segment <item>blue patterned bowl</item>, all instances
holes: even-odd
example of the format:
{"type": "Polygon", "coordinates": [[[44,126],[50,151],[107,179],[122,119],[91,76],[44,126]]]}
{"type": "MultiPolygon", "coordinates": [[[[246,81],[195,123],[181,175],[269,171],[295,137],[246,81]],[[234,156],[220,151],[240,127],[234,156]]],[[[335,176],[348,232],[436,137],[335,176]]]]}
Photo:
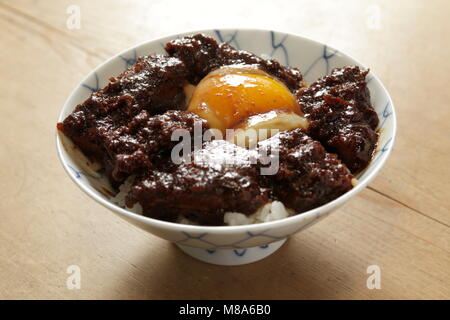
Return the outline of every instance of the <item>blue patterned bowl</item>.
{"type": "MultiPolygon", "coordinates": [[[[107,187],[106,178],[78,159],[81,155],[69,146],[70,142],[57,133],[57,147],[59,155],[65,169],[74,182],[85,192],[95,200],[129,222],[160,237],[179,245],[182,250],[191,255],[206,262],[225,265],[236,265],[256,261],[270,254],[280,247],[286,238],[314,224],[361,191],[376,175],[384,164],[390,153],[395,138],[396,128],[396,120],[393,102],[380,80],[370,71],[367,79],[373,105],[380,118],[380,135],[379,146],[369,166],[358,176],[359,184],[351,190],[337,199],[320,207],[301,214],[276,221],[244,226],[233,226],[213,227],[186,225],[162,221],[142,216],[122,208],[111,201],[107,187]]],[[[170,36],[145,42],[127,50],[111,58],[92,71],[74,90],[65,103],[59,118],[60,122],[73,110],[75,106],[85,100],[94,91],[105,86],[109,77],[116,75],[135,62],[136,57],[153,53],[164,53],[163,47],[166,42],[185,35],[201,32],[211,36],[222,42],[227,42],[237,48],[249,51],[264,57],[273,57],[283,64],[298,67],[302,72],[306,82],[310,83],[330,72],[332,68],[355,65],[365,68],[356,60],[324,44],[295,35],[265,30],[243,29],[235,30],[226,29],[222,30],[205,30],[170,36]]]]}

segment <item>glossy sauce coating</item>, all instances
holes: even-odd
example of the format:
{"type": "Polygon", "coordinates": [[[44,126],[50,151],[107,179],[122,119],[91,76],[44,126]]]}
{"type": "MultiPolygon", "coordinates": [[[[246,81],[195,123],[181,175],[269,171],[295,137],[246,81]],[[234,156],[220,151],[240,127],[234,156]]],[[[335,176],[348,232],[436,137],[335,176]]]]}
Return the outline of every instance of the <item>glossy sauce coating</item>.
{"type": "Polygon", "coordinates": [[[183,163],[173,171],[165,172],[154,170],[136,181],[128,198],[128,205],[132,206],[135,202],[139,202],[147,215],[155,218],[173,221],[181,215],[201,224],[210,225],[222,225],[224,212],[236,212],[250,214],[266,203],[272,200],[281,200],[288,207],[298,212],[309,210],[334,199],[352,188],[352,174],[334,155],[327,153],[320,143],[311,139],[300,129],[283,132],[259,143],[256,150],[249,150],[223,140],[219,140],[205,143],[204,148],[192,153],[196,161],[183,163]],[[258,153],[258,149],[263,149],[268,152],[278,153],[280,169],[273,175],[262,175],[260,169],[266,166],[260,159],[265,153],[258,153]]]}
{"type": "Polygon", "coordinates": [[[310,121],[309,132],[312,138],[319,140],[329,152],[337,153],[339,157],[348,167],[354,173],[358,172],[365,168],[372,158],[378,138],[376,130],[379,120],[370,102],[370,95],[365,78],[369,71],[362,71],[359,67],[335,68],[329,75],[319,79],[308,87],[300,90],[298,94],[299,102],[306,118],[310,121]]]}
{"type": "Polygon", "coordinates": [[[212,71],[224,66],[237,65],[251,65],[267,73],[283,82],[287,86],[289,90],[293,92],[302,87],[302,74],[297,68],[283,66],[278,61],[271,59],[263,59],[249,52],[241,50],[237,50],[231,46],[225,43],[218,43],[212,38],[202,34],[196,34],[171,41],[166,44],[165,48],[169,55],[177,58],[184,62],[188,71],[187,77],[190,83],[197,84],[212,71]]]}
{"type": "MultiPolygon", "coordinates": [[[[135,64],[116,77],[104,88],[94,93],[56,127],[66,135],[88,156],[102,163],[111,183],[116,187],[130,175],[136,176],[127,200],[129,206],[138,201],[143,207],[145,215],[174,222],[181,214],[201,224],[222,225],[224,212],[229,211],[250,214],[269,201],[279,200],[298,213],[314,208],[334,199],[351,189],[353,176],[348,168],[355,172],[366,166],[376,145],[378,118],[370,104],[370,97],[365,80],[366,73],[355,67],[334,70],[330,76],[321,79],[304,89],[299,69],[282,66],[276,60],[266,60],[244,51],[237,50],[226,44],[219,44],[211,38],[199,34],[172,41],[165,46],[170,56],[152,55],[139,58],[135,64]],[[251,65],[281,82],[267,81],[271,91],[276,86],[281,90],[277,96],[280,105],[292,103],[285,89],[294,94],[309,123],[309,128],[287,130],[259,143],[256,150],[278,150],[279,170],[273,175],[261,175],[260,169],[264,166],[258,153],[223,140],[203,143],[203,149],[193,151],[194,161],[174,165],[169,155],[175,143],[170,136],[178,128],[193,133],[195,123],[202,123],[202,133],[208,128],[207,121],[194,113],[186,111],[184,88],[187,83],[196,84],[212,71],[222,67],[241,64],[251,65]],[[230,163],[220,163],[227,158],[230,163]]],[[[248,123],[268,121],[272,115],[267,103],[258,90],[252,92],[255,77],[245,74],[217,79],[228,84],[245,83],[250,90],[253,102],[257,101],[265,115],[247,118],[248,123]]],[[[244,105],[252,102],[238,92],[233,92],[232,96],[243,98],[244,105]]],[[[243,112],[240,108],[232,109],[231,114],[243,112]]],[[[230,109],[222,109],[222,113],[228,113],[230,109]]],[[[293,114],[302,114],[298,109],[293,114]]],[[[231,120],[226,126],[233,125],[231,120]]]]}
{"type": "MultiPolygon", "coordinates": [[[[156,154],[160,152],[159,141],[167,141],[163,136],[168,133],[170,138],[171,131],[165,133],[164,128],[176,127],[173,121],[180,118],[180,114],[173,112],[178,109],[185,109],[185,98],[182,85],[186,82],[187,71],[183,62],[176,58],[159,55],[151,55],[138,58],[135,65],[131,66],[118,76],[110,78],[110,82],[106,87],[95,92],[84,102],[76,106],[74,110],[62,123],[58,123],[57,128],[67,136],[89,157],[101,163],[112,185],[117,187],[127,176],[141,170],[150,169],[153,165],[150,159],[156,154]],[[172,110],[166,115],[151,119],[155,115],[163,113],[168,110],[172,110]]],[[[191,128],[186,124],[196,116],[190,113],[190,119],[179,120],[178,126],[185,128],[191,128]]]]}

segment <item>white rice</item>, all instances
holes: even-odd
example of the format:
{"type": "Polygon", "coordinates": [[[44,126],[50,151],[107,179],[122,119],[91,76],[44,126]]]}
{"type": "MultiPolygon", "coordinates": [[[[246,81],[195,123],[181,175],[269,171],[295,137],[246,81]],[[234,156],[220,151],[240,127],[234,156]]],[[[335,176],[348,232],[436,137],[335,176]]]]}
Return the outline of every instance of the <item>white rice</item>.
{"type": "Polygon", "coordinates": [[[293,210],[287,209],[282,202],[278,201],[274,201],[264,205],[254,213],[248,216],[241,213],[233,212],[229,212],[225,213],[224,218],[224,223],[229,226],[244,225],[273,221],[285,218],[293,214],[293,210]]]}
{"type": "MultiPolygon", "coordinates": [[[[250,215],[246,215],[238,212],[226,212],[224,215],[224,224],[231,226],[245,225],[266,222],[273,221],[285,218],[294,214],[294,211],[285,207],[283,203],[279,201],[274,201],[266,204],[259,209],[254,213],[250,215]]],[[[126,197],[130,190],[135,176],[130,176],[119,188],[119,192],[114,197],[110,198],[110,201],[123,208],[138,214],[142,214],[142,207],[137,203],[131,208],[127,208],[125,202],[126,197]]],[[[184,217],[180,216],[177,222],[183,224],[196,225],[198,224],[184,217]]]]}
{"type": "Polygon", "coordinates": [[[138,203],[137,203],[131,208],[126,207],[126,205],[125,200],[127,195],[131,189],[135,176],[129,176],[124,182],[124,183],[119,186],[119,191],[114,197],[110,198],[110,201],[114,203],[120,207],[128,210],[138,214],[143,214],[143,210],[140,204],[138,203]]]}

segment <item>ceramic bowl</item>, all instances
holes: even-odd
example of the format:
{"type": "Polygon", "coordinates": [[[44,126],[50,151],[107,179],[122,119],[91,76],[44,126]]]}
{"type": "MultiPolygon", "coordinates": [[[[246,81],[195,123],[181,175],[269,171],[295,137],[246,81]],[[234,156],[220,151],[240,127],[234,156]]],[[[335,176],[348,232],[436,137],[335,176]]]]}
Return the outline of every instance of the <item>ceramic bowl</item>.
{"type": "MultiPolygon", "coordinates": [[[[57,134],[57,148],[60,159],[65,169],[74,182],[93,199],[129,222],[153,234],[176,244],[189,255],[209,263],[225,265],[235,265],[249,263],[264,258],[278,249],[287,238],[319,221],[335,210],[366,187],[378,173],[384,164],[390,153],[394,142],[396,130],[396,120],[393,102],[384,86],[374,73],[370,72],[367,77],[368,86],[370,90],[372,103],[379,116],[379,124],[380,136],[377,150],[369,166],[358,175],[359,184],[351,190],[335,200],[315,209],[277,221],[241,226],[224,226],[216,227],[187,225],[162,221],[139,215],[117,205],[110,200],[110,194],[105,188],[106,178],[79,161],[73,148],[68,147],[61,135],[57,134]]],[[[182,36],[201,32],[211,36],[221,42],[226,42],[238,49],[246,50],[266,58],[271,57],[286,65],[298,67],[302,72],[306,82],[310,83],[330,72],[332,68],[355,65],[366,68],[353,58],[327,45],[296,35],[266,30],[246,29],[224,29],[195,31],[148,41],[126,50],[106,61],[92,71],[78,84],[65,103],[57,121],[62,121],[77,105],[87,99],[91,93],[106,85],[110,76],[117,75],[127,67],[133,64],[138,56],[154,53],[164,53],[163,45],[169,41],[182,36]]]]}

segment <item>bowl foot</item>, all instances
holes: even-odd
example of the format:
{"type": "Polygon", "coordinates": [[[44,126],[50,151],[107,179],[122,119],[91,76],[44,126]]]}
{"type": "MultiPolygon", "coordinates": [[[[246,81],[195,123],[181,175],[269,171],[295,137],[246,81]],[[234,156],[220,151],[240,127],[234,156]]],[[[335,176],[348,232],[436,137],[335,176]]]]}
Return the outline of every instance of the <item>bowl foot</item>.
{"type": "Polygon", "coordinates": [[[208,249],[198,248],[175,244],[184,252],[194,258],[210,264],[223,265],[227,265],[227,266],[247,264],[258,261],[272,254],[282,246],[287,239],[283,239],[272,243],[255,247],[238,249],[208,249]]]}

